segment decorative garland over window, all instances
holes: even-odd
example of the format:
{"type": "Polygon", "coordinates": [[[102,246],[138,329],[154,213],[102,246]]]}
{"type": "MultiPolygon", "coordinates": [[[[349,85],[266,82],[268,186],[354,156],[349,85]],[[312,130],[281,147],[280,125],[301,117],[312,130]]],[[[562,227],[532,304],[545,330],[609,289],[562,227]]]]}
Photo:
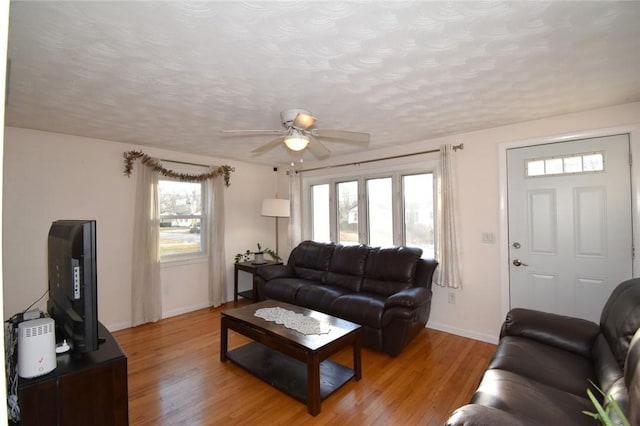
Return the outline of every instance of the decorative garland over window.
{"type": "Polygon", "coordinates": [[[124,174],[129,178],[133,168],[133,164],[136,159],[140,159],[143,164],[166,177],[170,177],[182,181],[197,182],[201,182],[223,176],[226,186],[230,187],[230,173],[236,171],[233,167],[226,165],[220,166],[216,169],[206,173],[198,174],[179,173],[165,168],[158,160],[151,157],[141,151],[129,151],[124,153],[124,159],[125,165],[124,174]]]}

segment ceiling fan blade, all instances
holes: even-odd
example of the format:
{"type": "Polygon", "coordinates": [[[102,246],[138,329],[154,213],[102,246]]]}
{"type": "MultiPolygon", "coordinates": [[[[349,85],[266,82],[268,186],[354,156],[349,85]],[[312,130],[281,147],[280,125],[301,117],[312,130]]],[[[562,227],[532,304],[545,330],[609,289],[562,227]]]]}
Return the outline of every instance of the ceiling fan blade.
{"type": "Polygon", "coordinates": [[[309,136],[310,142],[308,146],[309,151],[317,158],[321,160],[330,157],[330,151],[315,138],[311,136],[309,136]]]}
{"type": "Polygon", "coordinates": [[[309,114],[302,113],[298,113],[295,118],[291,125],[293,127],[305,130],[307,130],[313,127],[317,119],[309,114]]]}
{"type": "Polygon", "coordinates": [[[265,152],[276,147],[284,141],[284,136],[280,136],[280,137],[274,139],[265,144],[262,145],[252,150],[251,152],[258,154],[264,153],[265,152]]]}
{"type": "Polygon", "coordinates": [[[285,132],[282,130],[222,130],[221,133],[225,135],[255,135],[282,134],[285,132]]]}
{"type": "Polygon", "coordinates": [[[331,129],[314,129],[312,132],[313,136],[321,138],[334,140],[338,142],[352,143],[356,143],[365,145],[369,143],[370,139],[370,134],[366,133],[331,129]]]}

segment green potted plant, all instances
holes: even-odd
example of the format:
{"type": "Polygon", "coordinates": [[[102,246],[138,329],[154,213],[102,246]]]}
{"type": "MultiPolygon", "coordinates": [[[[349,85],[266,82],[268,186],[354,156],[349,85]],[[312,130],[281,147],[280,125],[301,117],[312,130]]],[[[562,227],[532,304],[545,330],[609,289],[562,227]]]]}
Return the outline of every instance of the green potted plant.
{"type": "Polygon", "coordinates": [[[267,262],[264,259],[264,253],[268,254],[274,261],[280,261],[281,257],[273,250],[268,248],[262,248],[260,243],[257,243],[257,251],[253,252],[247,249],[244,253],[239,253],[234,256],[235,263],[250,261],[253,255],[253,264],[262,264],[267,262]]]}

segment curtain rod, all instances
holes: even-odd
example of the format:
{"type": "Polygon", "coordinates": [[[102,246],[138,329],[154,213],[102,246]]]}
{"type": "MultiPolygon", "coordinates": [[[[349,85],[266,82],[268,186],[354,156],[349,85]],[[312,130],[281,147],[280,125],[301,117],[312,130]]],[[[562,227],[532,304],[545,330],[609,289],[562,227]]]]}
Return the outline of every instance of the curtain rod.
{"type": "Polygon", "coordinates": [[[166,159],[159,159],[159,161],[166,162],[168,162],[178,164],[190,165],[194,166],[210,168],[212,166],[202,164],[187,162],[174,160],[166,159]]]}
{"type": "MultiPolygon", "coordinates": [[[[362,164],[381,161],[394,159],[426,154],[440,152],[440,149],[434,149],[430,150],[418,152],[407,154],[403,154],[394,156],[390,156],[381,158],[341,164],[325,166],[307,169],[299,170],[294,171],[297,173],[320,170],[324,169],[341,167],[348,166],[357,166],[362,164]]],[[[452,146],[453,151],[462,150],[464,149],[464,143],[459,143],[461,144],[452,146]]]]}

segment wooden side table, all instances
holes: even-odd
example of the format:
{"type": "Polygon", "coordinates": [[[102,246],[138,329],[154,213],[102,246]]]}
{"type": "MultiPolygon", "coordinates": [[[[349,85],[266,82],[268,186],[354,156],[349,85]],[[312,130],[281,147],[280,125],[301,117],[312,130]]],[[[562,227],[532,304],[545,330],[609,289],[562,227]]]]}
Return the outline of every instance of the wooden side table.
{"type": "Polygon", "coordinates": [[[234,272],[234,302],[238,302],[238,296],[239,296],[256,301],[256,290],[254,282],[253,277],[257,268],[268,266],[279,265],[283,262],[269,261],[265,261],[265,263],[260,264],[256,264],[250,261],[235,263],[234,272]],[[244,271],[250,273],[252,276],[252,289],[250,290],[239,292],[238,289],[238,271],[244,271]]]}

